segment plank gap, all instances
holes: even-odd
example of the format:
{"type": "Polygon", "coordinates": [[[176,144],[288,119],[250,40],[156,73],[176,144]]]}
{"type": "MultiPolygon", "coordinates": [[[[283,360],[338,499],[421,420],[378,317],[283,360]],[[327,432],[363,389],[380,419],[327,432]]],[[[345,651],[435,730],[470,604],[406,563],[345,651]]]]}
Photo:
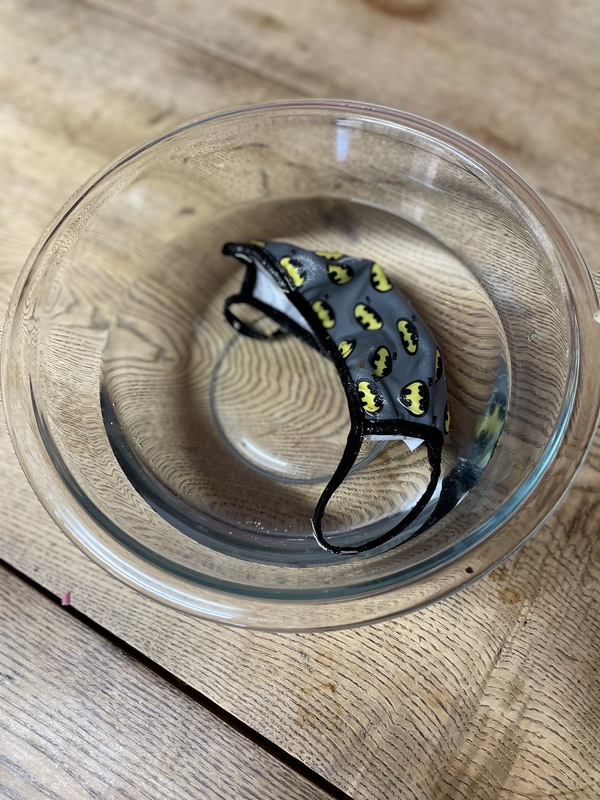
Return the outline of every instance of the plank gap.
{"type": "Polygon", "coordinates": [[[314,95],[298,82],[282,80],[280,76],[275,77],[271,70],[263,70],[252,64],[228,56],[220,49],[207,46],[162,25],[150,21],[103,3],[90,0],[84,0],[84,5],[97,12],[125,23],[137,29],[146,31],[165,40],[184,47],[238,69],[268,82],[272,85],[280,87],[295,96],[299,95],[309,97],[314,95]]]}
{"type": "MultiPolygon", "coordinates": [[[[74,607],[69,605],[62,607],[64,611],[99,635],[126,655],[151,671],[155,675],[183,693],[186,697],[200,705],[207,711],[258,747],[322,791],[328,793],[333,800],[353,800],[353,798],[284,749],[220,706],[204,694],[188,684],[116,635],[74,607]]],[[[56,605],[61,605],[61,599],[48,589],[0,557],[0,567],[36,591],[56,605]]]]}

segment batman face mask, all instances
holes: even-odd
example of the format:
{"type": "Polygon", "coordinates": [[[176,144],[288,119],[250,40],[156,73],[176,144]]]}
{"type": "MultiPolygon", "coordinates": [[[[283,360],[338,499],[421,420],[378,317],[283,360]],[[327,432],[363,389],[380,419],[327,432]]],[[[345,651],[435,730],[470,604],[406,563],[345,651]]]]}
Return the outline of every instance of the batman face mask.
{"type": "Polygon", "coordinates": [[[450,426],[442,357],[436,341],[405,298],[392,284],[378,263],[334,252],[310,251],[282,242],[255,242],[248,244],[227,243],[223,249],[224,254],[234,256],[246,265],[246,274],[240,292],[226,300],[224,312],[227,319],[240,334],[260,339],[292,333],[335,364],[347,398],[351,424],[346,446],[339,464],[318,501],[312,519],[314,536],[321,547],[336,554],[359,553],[379,547],[405,529],[419,516],[431,498],[440,478],[442,444],[450,426]],[[322,520],[328,501],[353,467],[365,438],[379,440],[404,439],[412,449],[423,441],[427,448],[431,472],[427,488],[414,506],[397,525],[375,539],[356,547],[338,547],[327,541],[322,531],[322,520]],[[275,322],[279,329],[267,337],[238,318],[233,309],[236,304],[245,304],[259,310],[275,322]]]}

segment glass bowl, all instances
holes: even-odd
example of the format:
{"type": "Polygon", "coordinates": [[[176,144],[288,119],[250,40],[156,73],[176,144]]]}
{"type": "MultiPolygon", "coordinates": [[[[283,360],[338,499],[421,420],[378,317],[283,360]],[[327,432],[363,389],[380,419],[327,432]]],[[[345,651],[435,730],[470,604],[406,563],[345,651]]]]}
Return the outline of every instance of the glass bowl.
{"type": "MultiPolygon", "coordinates": [[[[506,558],[540,526],[565,493],[585,455],[597,421],[599,401],[597,298],[584,262],[566,233],[536,193],[504,163],[471,141],[432,122],[387,108],[343,101],[294,101],[232,110],[197,119],[123,156],[84,186],[45,233],[22,272],[9,309],[3,342],[2,379],[5,409],[16,452],[35,491],[58,525],[95,561],[132,586],[172,606],[222,623],[283,630],[339,628],[384,619],[419,608],[464,586],[506,558]],[[379,262],[430,326],[443,352],[452,425],[443,451],[442,478],[431,502],[409,530],[375,552],[336,556],[319,548],[310,523],[316,500],[339,460],[350,425],[346,398],[332,363],[291,336],[264,343],[238,335],[223,316],[223,300],[240,289],[242,266],[220,252],[225,241],[282,240],[310,249],[339,251],[379,262]]],[[[324,525],[331,542],[356,545],[390,528],[415,504],[429,478],[424,450],[398,442],[366,442],[354,470],[332,499],[324,525]]]]}

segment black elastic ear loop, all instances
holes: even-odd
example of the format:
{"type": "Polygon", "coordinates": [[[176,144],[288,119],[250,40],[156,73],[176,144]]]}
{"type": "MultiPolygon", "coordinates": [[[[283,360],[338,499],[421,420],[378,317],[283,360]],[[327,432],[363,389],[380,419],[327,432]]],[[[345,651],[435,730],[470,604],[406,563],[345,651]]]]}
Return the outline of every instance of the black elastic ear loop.
{"type": "MultiPolygon", "coordinates": [[[[236,304],[243,304],[248,305],[263,313],[273,319],[272,309],[251,296],[243,294],[239,294],[228,297],[225,301],[224,306],[224,314],[227,320],[236,331],[250,338],[261,340],[269,340],[283,335],[287,332],[282,327],[270,334],[264,334],[254,328],[241,320],[232,312],[230,306],[236,304]]],[[[275,320],[279,325],[279,320],[275,320]]]]}
{"type": "Polygon", "coordinates": [[[362,444],[362,435],[355,431],[351,431],[341,460],[336,470],[324,490],[316,506],[312,522],[313,534],[318,544],[324,549],[334,554],[345,555],[363,553],[374,549],[386,543],[407,528],[422,512],[433,495],[441,474],[441,447],[426,441],[431,472],[429,483],[420,499],[405,517],[394,527],[378,537],[361,545],[344,547],[333,545],[325,539],[321,525],[326,506],[333,495],[347,476],[355,462],[362,444]]]}
{"type": "Polygon", "coordinates": [[[245,293],[241,293],[227,298],[224,304],[224,314],[227,320],[237,332],[251,338],[266,341],[281,337],[290,333],[300,340],[321,352],[319,344],[315,339],[312,334],[282,312],[270,306],[259,299],[245,293]],[[238,318],[232,311],[230,306],[235,304],[245,304],[261,312],[279,325],[279,329],[268,335],[260,332],[238,318]]]}
{"type": "Polygon", "coordinates": [[[224,303],[224,314],[227,320],[235,330],[250,338],[267,341],[285,334],[285,326],[280,318],[276,318],[276,311],[253,296],[253,292],[256,285],[257,269],[255,261],[247,255],[239,253],[234,245],[227,243],[222,248],[223,254],[234,256],[246,266],[246,270],[240,292],[227,298],[224,303]],[[248,324],[239,319],[231,310],[230,306],[235,304],[244,304],[257,309],[280,325],[280,329],[275,331],[271,335],[263,334],[248,324]]]}

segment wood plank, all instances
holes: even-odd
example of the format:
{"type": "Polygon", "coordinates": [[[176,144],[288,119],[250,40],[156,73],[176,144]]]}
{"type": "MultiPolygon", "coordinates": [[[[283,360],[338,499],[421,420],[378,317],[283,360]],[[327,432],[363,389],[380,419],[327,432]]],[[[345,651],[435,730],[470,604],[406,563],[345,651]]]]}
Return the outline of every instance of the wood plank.
{"type": "Polygon", "coordinates": [[[386,104],[438,120],[477,139],[506,159],[540,185],[598,209],[600,172],[600,61],[596,44],[600,35],[600,18],[595,0],[566,3],[555,0],[507,0],[493,10],[483,0],[421,0],[306,0],[300,4],[291,0],[255,0],[250,8],[244,0],[182,0],[168,5],[157,0],[93,0],[95,5],[205,50],[263,75],[274,76],[296,92],[316,96],[339,96],[386,104]]]}
{"type": "Polygon", "coordinates": [[[15,798],[53,797],[67,800],[101,796],[105,798],[201,798],[223,800],[282,798],[282,785],[288,798],[323,800],[329,796],[209,712],[204,707],[9,572],[0,567],[0,702],[1,712],[0,761],[0,796],[15,798]]]}
{"type": "MultiPolygon", "coordinates": [[[[277,635],[215,628],[161,607],[107,578],[46,523],[44,513],[29,500],[24,507],[14,502],[6,524],[10,540],[9,557],[58,594],[71,589],[72,603],[257,729],[357,798],[509,798],[523,796],[561,797],[570,792],[589,799],[597,797],[600,705],[600,672],[597,658],[600,636],[597,602],[600,567],[596,531],[600,521],[596,471],[589,464],[554,522],[502,568],[458,596],[401,620],[354,631],[327,634],[277,635]]],[[[600,463],[600,443],[596,444],[593,463],[600,463]]]]}
{"type": "MultiPolygon", "coordinates": [[[[0,554],[57,594],[71,589],[74,605],[358,798],[439,798],[598,797],[599,729],[598,505],[600,441],[555,521],[504,567],[462,594],[397,622],[337,634],[275,635],[220,629],[162,608],[115,582],[90,563],[51,524],[24,479],[3,428],[0,434],[0,483],[4,491],[0,554]]],[[[19,266],[51,214],[88,174],[121,150],[187,116],[222,105],[291,93],[255,73],[271,74],[304,92],[363,95],[427,114],[471,132],[524,168],[558,196],[550,198],[570,224],[600,281],[600,236],[596,216],[598,132],[595,48],[586,45],[597,22],[592,13],[583,25],[577,9],[571,18],[559,3],[502,6],[507,31],[484,2],[434,3],[430,14],[402,19],[362,9],[361,1],[297,4],[254,3],[252,10],[285,22],[278,45],[274,26],[226,0],[146,5],[143,19],[116,5],[108,12],[60,0],[52,4],[6,2],[2,4],[0,83],[2,91],[0,165],[0,222],[11,234],[0,242],[0,302],[5,304],[19,266]],[[330,41],[343,43],[352,56],[343,59],[330,41]],[[255,75],[223,62],[221,57],[250,66],[255,75]],[[441,22],[454,20],[446,35],[441,22]]]]}
{"type": "Polygon", "coordinates": [[[0,254],[0,276],[9,273],[2,285],[2,304],[18,270],[41,233],[69,196],[100,167],[142,141],[160,134],[184,120],[216,108],[245,102],[262,102],[282,95],[282,88],[201,53],[193,45],[174,42],[108,14],[69,0],[50,5],[32,0],[6,0],[0,10],[0,96],[0,171],[4,196],[0,208],[0,224],[11,231],[10,237],[4,237],[0,254]]]}

